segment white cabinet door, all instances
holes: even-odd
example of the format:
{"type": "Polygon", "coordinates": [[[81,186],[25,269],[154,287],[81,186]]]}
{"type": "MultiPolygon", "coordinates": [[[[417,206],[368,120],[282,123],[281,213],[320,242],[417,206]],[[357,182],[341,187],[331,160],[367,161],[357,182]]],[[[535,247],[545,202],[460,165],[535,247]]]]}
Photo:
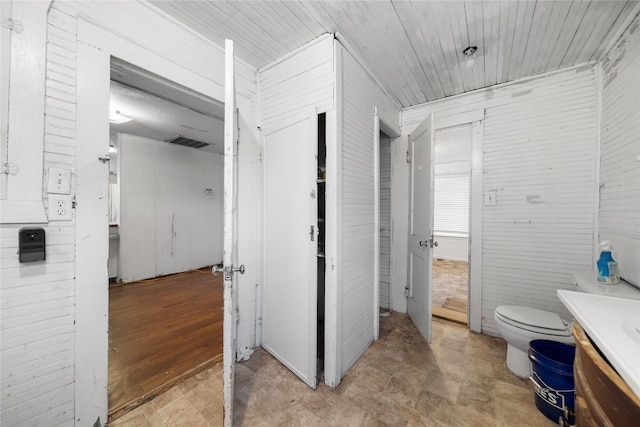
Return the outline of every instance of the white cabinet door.
{"type": "Polygon", "coordinates": [[[316,186],[317,117],[315,113],[290,119],[287,124],[263,134],[264,208],[264,272],[263,315],[263,347],[311,387],[316,388],[317,318],[317,191],[316,186]]]}
{"type": "Polygon", "coordinates": [[[410,168],[410,192],[408,251],[408,314],[427,342],[431,342],[432,285],[433,199],[433,135],[434,131],[433,116],[429,115],[409,136],[410,168]]]}

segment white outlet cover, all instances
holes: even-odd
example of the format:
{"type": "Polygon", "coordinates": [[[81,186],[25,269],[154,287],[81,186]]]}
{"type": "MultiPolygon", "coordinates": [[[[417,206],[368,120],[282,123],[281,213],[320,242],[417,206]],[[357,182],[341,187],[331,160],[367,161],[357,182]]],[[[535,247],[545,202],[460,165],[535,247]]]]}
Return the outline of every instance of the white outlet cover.
{"type": "Polygon", "coordinates": [[[71,184],[71,172],[69,169],[53,168],[48,168],[48,181],[47,192],[57,194],[70,194],[71,184]]]}
{"type": "Polygon", "coordinates": [[[72,205],[72,196],[70,195],[49,194],[48,203],[48,214],[49,221],[63,221],[72,220],[73,216],[72,205]]]}

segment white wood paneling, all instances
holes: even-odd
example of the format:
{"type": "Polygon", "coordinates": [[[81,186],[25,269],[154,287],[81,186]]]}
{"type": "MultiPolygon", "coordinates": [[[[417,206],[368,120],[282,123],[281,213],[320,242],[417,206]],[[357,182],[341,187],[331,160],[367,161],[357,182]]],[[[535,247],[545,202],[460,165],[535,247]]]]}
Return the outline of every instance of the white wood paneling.
{"type": "MultiPolygon", "coordinates": [[[[328,340],[338,338],[338,343],[332,342],[326,348],[330,351],[338,350],[337,361],[325,360],[326,363],[337,363],[338,378],[329,380],[334,386],[373,340],[373,303],[374,215],[373,112],[375,107],[386,126],[393,129],[398,122],[398,109],[354,58],[336,42],[337,61],[334,65],[334,39],[329,35],[322,37],[300,50],[266,67],[259,72],[260,123],[263,131],[267,131],[288,115],[303,108],[316,107],[321,112],[334,107],[334,86],[342,88],[339,99],[335,99],[339,118],[338,131],[341,144],[338,154],[341,165],[340,174],[332,174],[333,163],[327,164],[327,221],[340,216],[341,229],[337,232],[342,235],[337,252],[342,254],[339,259],[327,249],[327,259],[335,261],[330,272],[337,275],[339,303],[332,308],[339,307],[337,331],[328,332],[328,340]],[[339,212],[333,213],[329,202],[336,196],[331,192],[339,190],[341,194],[338,203],[343,202],[339,212]],[[331,177],[342,176],[340,182],[332,182],[331,177]],[[334,77],[334,69],[341,70],[338,77],[334,77]]],[[[328,138],[328,153],[332,148],[333,141],[328,138]]],[[[327,294],[332,292],[328,285],[327,294]]]]}
{"type": "Polygon", "coordinates": [[[259,71],[260,125],[262,129],[268,129],[290,116],[311,107],[316,108],[319,113],[327,111],[333,108],[333,90],[334,84],[332,35],[325,35],[311,42],[285,58],[259,71]]]}
{"type": "Polygon", "coordinates": [[[341,64],[341,73],[342,97],[337,101],[341,110],[342,160],[342,237],[342,272],[340,278],[340,295],[342,307],[340,316],[341,328],[341,371],[343,376],[373,340],[373,326],[374,276],[373,272],[374,260],[374,222],[374,127],[373,114],[375,106],[382,121],[392,125],[397,123],[398,112],[393,103],[366,73],[355,58],[337,43],[338,60],[341,64]]]}
{"type": "Polygon", "coordinates": [[[222,155],[122,133],[120,142],[121,168],[120,182],[121,194],[120,231],[121,253],[121,279],[126,282],[184,271],[220,263],[222,259],[222,162],[222,155]],[[207,195],[205,189],[212,189],[213,195],[207,195]]]}
{"type": "MultiPolygon", "coordinates": [[[[87,251],[92,261],[79,261],[74,251],[78,238],[100,239],[103,234],[99,222],[93,221],[93,230],[82,229],[82,237],[77,236],[77,220],[43,224],[47,234],[47,261],[22,265],[17,262],[17,237],[19,228],[35,224],[22,222],[0,228],[0,264],[2,303],[2,339],[0,358],[2,373],[2,424],[14,425],[105,425],[107,412],[106,393],[107,356],[106,343],[106,278],[103,287],[96,289],[93,284],[100,282],[102,268],[106,269],[106,258],[98,251],[87,251]],[[91,286],[85,280],[77,281],[79,269],[89,277],[91,286]]],[[[49,10],[47,28],[23,21],[21,39],[34,41],[46,29],[48,42],[38,41],[28,53],[35,58],[46,58],[46,80],[42,81],[46,97],[40,93],[39,85],[33,78],[24,92],[17,86],[10,88],[17,97],[10,99],[10,108],[17,112],[28,110],[35,114],[38,110],[31,107],[40,96],[46,112],[32,119],[30,114],[20,115],[36,131],[38,122],[44,130],[44,151],[25,146],[24,154],[34,159],[44,156],[41,171],[35,174],[40,200],[48,167],[60,167],[72,170],[72,193],[78,190],[76,174],[78,140],[77,104],[82,88],[78,85],[79,75],[97,85],[106,84],[108,94],[108,56],[113,55],[211,97],[221,98],[224,85],[223,50],[142,2],[129,2],[126,8],[109,2],[55,2],[49,10]],[[87,61],[76,55],[76,39],[97,48],[106,59],[105,69],[96,74],[78,71],[78,62],[87,61]],[[76,18],[79,13],[78,27],[84,29],[76,31],[76,18]]],[[[258,149],[255,128],[255,69],[239,61],[240,119],[242,132],[240,187],[244,195],[244,209],[239,214],[242,230],[240,251],[248,268],[239,285],[249,291],[238,296],[241,300],[248,299],[253,308],[259,256],[254,246],[258,221],[256,203],[258,149]]],[[[238,338],[239,346],[253,346],[255,310],[245,310],[242,325],[249,325],[238,338]]],[[[87,112],[91,116],[108,110],[108,100],[98,104],[95,97],[87,112]]],[[[29,221],[30,205],[16,211],[21,221],[29,221]]],[[[12,61],[31,67],[25,56],[12,56],[12,61]]],[[[91,136],[82,139],[82,143],[91,143],[91,136]]],[[[83,186],[92,185],[86,175],[83,186]]],[[[47,2],[39,2],[40,7],[49,7],[47,2]]],[[[108,246],[105,232],[104,247],[108,246]]],[[[35,7],[24,2],[26,8],[35,7]]],[[[30,138],[35,144],[39,138],[30,138]]]]}
{"type": "MultiPolygon", "coordinates": [[[[477,109],[485,109],[482,164],[484,191],[497,191],[497,206],[472,205],[472,212],[481,210],[483,223],[482,300],[482,332],[498,335],[493,318],[494,307],[501,304],[521,304],[557,312],[568,318],[568,314],[556,296],[556,289],[570,289],[572,272],[592,268],[595,182],[597,141],[595,67],[584,67],[476,92],[406,110],[402,114],[403,135],[409,133],[428,112],[436,112],[436,126],[454,115],[477,109]]],[[[397,161],[393,167],[403,167],[397,161]]],[[[403,230],[394,230],[395,236],[403,230]]]]}
{"type": "Polygon", "coordinates": [[[640,69],[640,30],[640,16],[637,16],[627,30],[605,58],[602,64],[602,89],[600,167],[600,197],[598,221],[599,226],[598,235],[600,240],[612,240],[614,258],[619,264],[621,277],[640,286],[640,205],[640,87],[639,83],[640,69]]]}
{"type": "Polygon", "coordinates": [[[219,44],[225,36],[237,40],[241,57],[258,69],[324,33],[336,33],[352,47],[351,52],[363,60],[365,66],[403,108],[453,95],[562,68],[597,61],[611,42],[615,40],[630,14],[639,9],[637,1],[567,1],[563,0],[513,1],[425,1],[421,0],[335,1],[273,1],[264,2],[237,2],[231,1],[183,2],[151,1],[154,5],[219,44]],[[478,47],[473,68],[466,68],[463,51],[470,44],[478,47]]]}
{"type": "MultiPolygon", "coordinates": [[[[259,123],[262,134],[267,135],[279,129],[303,111],[327,112],[327,151],[326,230],[335,229],[336,213],[336,190],[338,185],[336,181],[335,164],[329,161],[329,154],[335,152],[335,139],[331,128],[334,105],[335,74],[334,67],[334,43],[332,35],[324,35],[260,70],[258,74],[259,123]]],[[[336,304],[326,303],[325,308],[325,361],[325,382],[336,387],[340,380],[340,374],[336,373],[337,353],[336,336],[338,332],[335,327],[336,304]]],[[[325,248],[326,258],[333,267],[326,272],[326,301],[336,301],[335,295],[338,291],[336,284],[340,265],[334,246],[327,244],[325,248]]],[[[264,245],[269,225],[265,224],[262,238],[264,245]]],[[[316,144],[316,140],[304,142],[316,144]]],[[[328,235],[327,243],[332,239],[328,235]]]]}
{"type": "Polygon", "coordinates": [[[43,157],[45,93],[51,94],[47,77],[47,59],[43,47],[52,49],[56,47],[48,38],[47,16],[49,6],[47,2],[12,2],[2,6],[3,16],[15,26],[10,35],[3,30],[3,37],[10,36],[10,46],[3,39],[2,48],[8,48],[8,52],[3,51],[3,73],[9,72],[1,78],[4,84],[8,80],[8,91],[2,92],[3,113],[1,117],[7,121],[0,124],[3,128],[2,145],[2,188],[0,208],[0,223],[6,224],[33,223],[47,223],[42,197],[43,157]]]}
{"type": "MultiPolygon", "coordinates": [[[[75,307],[74,254],[75,220],[45,224],[29,224],[3,225],[0,231],[0,320],[2,341],[0,355],[2,401],[0,417],[3,425],[40,425],[73,424],[74,394],[74,339],[75,307]],[[42,226],[46,231],[47,261],[20,264],[17,258],[19,229],[26,226],[42,226]]],[[[74,143],[75,133],[69,130],[75,128],[75,102],[69,103],[65,99],[75,86],[75,70],[64,66],[57,58],[74,58],[76,53],[74,40],[76,32],[75,19],[53,7],[49,13],[50,24],[39,27],[24,21],[27,40],[35,40],[40,32],[46,35],[48,50],[56,53],[46,57],[42,68],[47,70],[46,80],[42,80],[43,94],[39,92],[37,80],[24,73],[20,78],[29,78],[29,89],[37,89],[31,94],[17,84],[11,87],[12,95],[29,102],[20,108],[28,108],[31,114],[38,114],[38,109],[33,107],[34,103],[42,103],[47,120],[33,120],[24,114],[21,119],[28,122],[29,132],[45,131],[39,138],[22,133],[32,144],[39,140],[44,149],[35,154],[27,147],[22,147],[23,154],[33,159],[43,156],[43,163],[33,162],[32,167],[43,167],[43,172],[21,170],[35,179],[38,198],[46,201],[41,176],[50,167],[74,168],[74,143]]],[[[20,215],[21,221],[27,221],[32,213],[25,210],[20,215]]],[[[44,52],[34,49],[30,54],[44,58],[44,52]]],[[[39,19],[46,15],[34,13],[31,19],[39,19]]],[[[39,68],[30,66],[35,73],[39,68]]]]}

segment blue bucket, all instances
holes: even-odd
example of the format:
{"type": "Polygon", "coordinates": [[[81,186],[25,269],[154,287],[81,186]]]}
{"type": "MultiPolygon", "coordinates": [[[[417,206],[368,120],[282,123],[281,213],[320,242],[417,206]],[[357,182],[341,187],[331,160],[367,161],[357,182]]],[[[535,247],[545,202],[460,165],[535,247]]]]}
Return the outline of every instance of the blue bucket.
{"type": "Polygon", "coordinates": [[[536,407],[549,419],[557,423],[559,418],[563,416],[565,405],[573,414],[575,395],[573,368],[576,347],[562,343],[544,340],[532,340],[528,353],[531,364],[531,377],[534,387],[536,407]]]}

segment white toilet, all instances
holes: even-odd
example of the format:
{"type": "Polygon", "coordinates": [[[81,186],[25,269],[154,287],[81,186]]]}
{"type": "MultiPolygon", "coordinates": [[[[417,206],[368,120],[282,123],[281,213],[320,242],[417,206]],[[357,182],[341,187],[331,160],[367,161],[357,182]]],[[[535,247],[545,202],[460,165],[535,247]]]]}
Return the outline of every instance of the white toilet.
{"type": "Polygon", "coordinates": [[[529,343],[533,340],[550,340],[570,344],[574,342],[570,324],[562,319],[555,313],[523,306],[505,305],[496,308],[494,316],[499,330],[502,336],[507,342],[507,366],[515,375],[527,379],[530,375],[530,366],[528,355],[529,343]]]}
{"type": "MultiPolygon", "coordinates": [[[[528,357],[529,341],[541,339],[570,344],[574,342],[570,323],[562,319],[555,313],[523,306],[504,305],[496,308],[494,316],[498,329],[508,345],[507,352],[507,366],[515,375],[527,379],[530,375],[530,365],[528,357]]],[[[574,273],[573,282],[577,287],[577,291],[625,298],[640,299],[640,290],[622,282],[616,285],[603,285],[598,283],[596,275],[590,272],[574,273]]]]}

